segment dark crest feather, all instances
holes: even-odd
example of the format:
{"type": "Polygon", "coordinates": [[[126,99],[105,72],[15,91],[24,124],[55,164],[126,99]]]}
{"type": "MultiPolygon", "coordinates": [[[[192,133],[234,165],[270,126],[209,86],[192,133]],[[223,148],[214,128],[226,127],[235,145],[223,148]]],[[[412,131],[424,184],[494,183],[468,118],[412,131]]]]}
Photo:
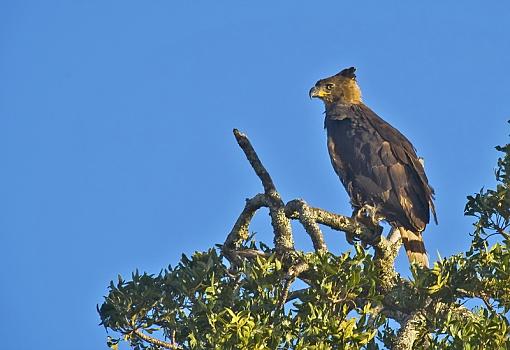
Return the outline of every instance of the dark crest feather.
{"type": "Polygon", "coordinates": [[[336,75],[338,75],[349,78],[353,79],[357,78],[356,77],[355,73],[356,69],[355,67],[351,67],[344,69],[340,72],[336,75]]]}

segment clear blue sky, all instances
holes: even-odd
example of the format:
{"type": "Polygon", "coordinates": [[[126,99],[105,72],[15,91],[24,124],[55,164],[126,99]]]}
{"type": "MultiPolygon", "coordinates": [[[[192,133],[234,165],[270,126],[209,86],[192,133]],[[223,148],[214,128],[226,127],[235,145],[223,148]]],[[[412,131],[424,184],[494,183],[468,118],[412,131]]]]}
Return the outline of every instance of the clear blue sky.
{"type": "MultiPolygon", "coordinates": [[[[463,217],[465,196],[493,183],[493,171],[497,156],[494,146],[508,141],[510,112],[510,6],[509,2],[447,1],[405,2],[387,1],[277,1],[1,1],[0,6],[0,263],[3,272],[0,287],[2,349],[106,349],[104,329],[99,327],[95,307],[107,292],[107,283],[119,273],[128,276],[135,268],[154,273],[178,261],[180,254],[206,249],[223,240],[242,208],[244,199],[262,190],[230,132],[235,127],[247,132],[286,201],[300,196],[313,205],[350,215],[347,197],[330,164],[326,149],[321,102],[308,99],[307,92],[316,80],[355,65],[366,103],[410,138],[425,160],[429,178],[436,191],[440,226],[430,225],[424,235],[432,259],[467,249],[472,219],[463,217]]],[[[267,213],[261,213],[253,224],[260,238],[270,240],[267,213]]],[[[347,249],[342,234],[327,232],[328,246],[347,249]]],[[[304,234],[297,230],[297,245],[309,248],[304,234]]],[[[405,272],[408,263],[401,258],[399,268],[405,272]]]]}

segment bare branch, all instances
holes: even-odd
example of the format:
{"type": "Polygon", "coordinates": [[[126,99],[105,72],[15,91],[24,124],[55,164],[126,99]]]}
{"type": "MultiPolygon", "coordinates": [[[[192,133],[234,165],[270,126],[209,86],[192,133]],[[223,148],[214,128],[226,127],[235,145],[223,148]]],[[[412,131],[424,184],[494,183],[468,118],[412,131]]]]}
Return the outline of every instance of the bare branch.
{"type": "Polygon", "coordinates": [[[275,246],[277,252],[280,256],[294,250],[294,243],[290,221],[285,215],[283,202],[280,198],[278,193],[274,191],[275,197],[270,208],[271,223],[273,227],[275,235],[274,240],[275,246]]]}
{"type": "Polygon", "coordinates": [[[269,174],[263,165],[246,135],[235,128],[233,131],[237,141],[247,158],[255,172],[260,179],[263,185],[265,194],[269,205],[271,220],[275,235],[274,240],[277,252],[281,255],[289,251],[294,250],[294,243],[291,228],[290,221],[286,216],[284,212],[284,204],[269,174]]]}
{"type": "Polygon", "coordinates": [[[230,248],[237,248],[240,242],[244,240],[248,239],[249,235],[249,230],[248,232],[249,225],[256,211],[262,207],[269,207],[269,203],[268,203],[264,194],[258,194],[254,197],[246,200],[245,206],[242,212],[235,223],[224,244],[225,247],[230,248]]]}
{"type": "Polygon", "coordinates": [[[309,266],[306,262],[302,261],[291,266],[288,271],[283,281],[284,286],[280,297],[278,303],[278,309],[281,309],[286,302],[288,301],[289,293],[292,284],[300,274],[308,270],[309,266]]]}
{"type": "Polygon", "coordinates": [[[267,258],[270,256],[269,255],[261,251],[254,249],[239,249],[241,250],[236,250],[236,254],[240,257],[251,258],[262,257],[267,258]]]}
{"type": "Polygon", "coordinates": [[[233,132],[238,143],[241,148],[245,154],[252,167],[261,181],[264,188],[265,193],[268,194],[273,191],[276,191],[276,188],[269,174],[263,165],[246,135],[238,130],[239,129],[234,129],[233,132]]]}
{"type": "Polygon", "coordinates": [[[386,318],[390,318],[394,320],[400,324],[400,325],[404,324],[408,316],[407,314],[401,311],[395,309],[383,307],[381,311],[381,315],[382,313],[386,318]]]}
{"type": "MultiPolygon", "coordinates": [[[[249,235],[249,225],[256,211],[262,207],[270,207],[265,194],[258,194],[254,197],[246,200],[246,203],[244,208],[226,239],[222,247],[222,252],[229,260],[231,262],[237,261],[241,257],[252,257],[257,255],[258,253],[252,254],[244,249],[244,253],[239,249],[242,242],[248,239],[249,235]]],[[[263,254],[265,253],[260,252],[259,253],[263,254]]]]}
{"type": "Polygon", "coordinates": [[[145,341],[154,345],[162,347],[168,349],[176,350],[179,349],[183,349],[182,347],[177,344],[163,341],[156,338],[154,338],[144,333],[139,329],[135,329],[133,332],[136,336],[145,341]]]}
{"type": "Polygon", "coordinates": [[[392,228],[392,229],[388,236],[387,240],[392,244],[396,244],[399,240],[401,238],[400,235],[400,231],[397,229],[392,228]]]}
{"type": "Polygon", "coordinates": [[[424,322],[424,317],[420,311],[416,311],[409,316],[404,323],[399,331],[397,336],[396,341],[392,348],[394,350],[411,350],[414,348],[414,344],[419,334],[419,328],[423,326],[424,322]]]}
{"type": "Polygon", "coordinates": [[[301,214],[302,208],[306,208],[308,218],[309,217],[314,218],[315,222],[329,227],[335,230],[349,233],[361,240],[364,243],[372,245],[376,245],[380,235],[374,232],[374,229],[366,226],[350,217],[336,214],[323,209],[308,206],[303,200],[293,200],[288,203],[286,207],[286,213],[290,218],[299,219],[301,214]]]}
{"type": "Polygon", "coordinates": [[[391,289],[395,283],[396,275],[394,268],[394,261],[400,247],[400,241],[392,242],[381,236],[380,232],[377,227],[370,227],[350,217],[335,214],[319,208],[310,207],[302,200],[295,200],[288,202],[285,209],[288,218],[299,219],[312,239],[315,249],[320,248],[327,249],[326,246],[321,244],[322,234],[317,224],[323,224],[335,230],[346,232],[349,236],[360,240],[363,244],[372,246],[375,251],[375,256],[374,261],[379,268],[381,283],[380,288],[387,291],[391,289]],[[311,224],[312,220],[316,224],[311,224]]]}
{"type": "Polygon", "coordinates": [[[299,199],[297,200],[293,200],[287,203],[285,207],[285,212],[288,218],[297,218],[303,226],[306,232],[310,235],[315,251],[328,251],[321,229],[317,223],[317,217],[315,216],[315,212],[311,210],[311,209],[304,200],[299,199]]]}

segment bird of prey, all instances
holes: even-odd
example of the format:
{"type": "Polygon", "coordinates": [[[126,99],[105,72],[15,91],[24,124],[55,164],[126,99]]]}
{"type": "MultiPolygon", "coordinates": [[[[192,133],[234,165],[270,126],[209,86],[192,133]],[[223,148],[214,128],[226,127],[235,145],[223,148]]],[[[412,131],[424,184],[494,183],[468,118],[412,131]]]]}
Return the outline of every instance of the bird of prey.
{"type": "Polygon", "coordinates": [[[320,98],[325,103],[325,128],[327,132],[327,145],[333,167],[350,197],[355,215],[363,211],[367,211],[388,222],[394,230],[398,230],[410,261],[428,268],[428,259],[421,233],[429,222],[431,210],[437,225],[437,220],[433,202],[434,192],[427,179],[421,159],[417,156],[415,148],[405,136],[381,118],[362,102],[360,89],[356,81],[355,68],[350,67],[333,76],[318,81],[309,93],[310,97],[320,98]]]}

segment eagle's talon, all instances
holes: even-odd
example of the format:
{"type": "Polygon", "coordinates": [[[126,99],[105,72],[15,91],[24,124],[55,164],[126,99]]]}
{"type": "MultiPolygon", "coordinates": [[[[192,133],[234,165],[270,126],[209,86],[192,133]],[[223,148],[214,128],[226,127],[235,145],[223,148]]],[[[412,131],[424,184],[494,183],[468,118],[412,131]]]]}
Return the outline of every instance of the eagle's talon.
{"type": "Polygon", "coordinates": [[[351,245],[353,245],[357,242],[359,241],[359,237],[358,239],[355,234],[351,232],[346,232],[346,238],[347,242],[351,245]]]}
{"type": "Polygon", "coordinates": [[[352,217],[355,221],[362,223],[363,225],[376,228],[379,227],[379,222],[384,219],[378,213],[377,207],[366,204],[361,207],[354,210],[352,217]]]}

